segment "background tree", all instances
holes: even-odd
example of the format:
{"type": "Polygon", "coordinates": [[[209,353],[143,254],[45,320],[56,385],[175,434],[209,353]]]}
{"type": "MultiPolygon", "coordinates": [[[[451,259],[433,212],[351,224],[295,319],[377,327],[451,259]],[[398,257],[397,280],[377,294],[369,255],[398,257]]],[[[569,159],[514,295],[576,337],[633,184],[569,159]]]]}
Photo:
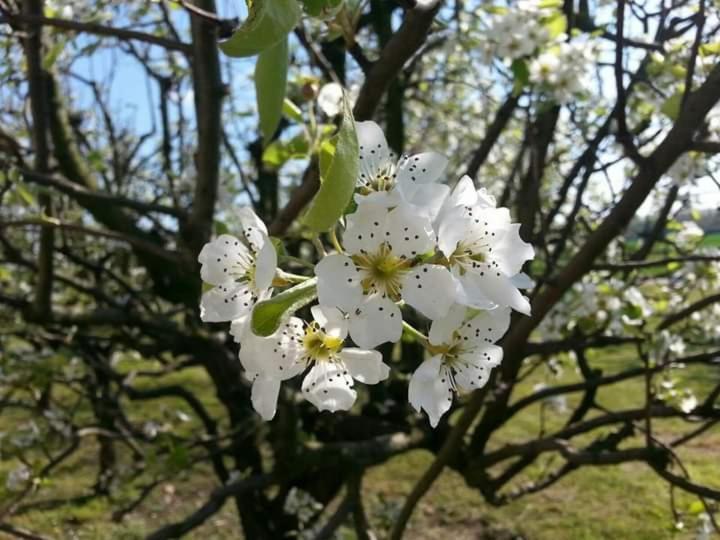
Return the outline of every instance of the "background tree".
{"type": "Polygon", "coordinates": [[[246,538],[280,538],[306,528],[317,538],[328,538],[351,517],[358,539],[371,537],[362,497],[362,475],[372,466],[421,447],[436,455],[393,519],[390,537],[400,539],[416,505],[445,468],[453,468],[492,505],[502,505],[547,488],[582,467],[644,462],[674,489],[696,496],[713,525],[720,487],[691,476],[683,465],[684,445],[710,435],[720,419],[718,357],[720,254],[702,248],[697,209],[718,206],[717,154],[720,149],[720,76],[717,2],[543,2],[521,5],[462,1],[386,2],[304,2],[302,19],[286,22],[280,0],[254,5],[265,31],[241,30],[223,48],[246,46],[266,59],[273,32],[290,32],[288,53],[255,72],[258,94],[284,106],[282,118],[268,119],[268,105],[252,97],[254,58],[233,60],[219,52],[247,12],[239,2],[87,1],[64,5],[41,0],[0,0],[0,283],[0,404],[15,426],[3,439],[7,491],[0,509],[0,530],[21,537],[12,519],[34,505],[66,504],[44,497],[46,481],[93,438],[96,442],[94,489],[78,496],[77,503],[132,492],[112,517],[117,520],[136,509],[165,480],[208,466],[218,483],[194,512],[171,524],[161,519],[149,538],[173,538],[191,531],[232,501],[246,538]],[[250,204],[284,245],[281,255],[302,274],[316,262],[312,239],[298,219],[319,187],[319,152],[338,122],[329,96],[317,97],[326,82],[347,87],[355,119],[380,121],[395,152],[432,149],[449,156],[448,183],[466,174],[512,209],[523,238],[535,245],[536,260],[530,265],[532,316],[517,316],[503,341],[504,361],[487,386],[457,402],[435,430],[407,404],[407,380],[424,353],[412,335],[383,351],[395,374],[347,414],[320,414],[286,384],[275,420],[265,425],[255,413],[228,326],[201,323],[198,253],[212,235],[239,229],[235,209],[250,204]],[[598,397],[607,387],[633,379],[643,380],[645,393],[631,407],[606,405],[598,397]],[[519,441],[503,434],[519,413],[542,402],[538,428],[519,441]],[[523,388],[531,374],[559,366],[578,372],[573,382],[523,388]],[[172,398],[181,415],[170,419],[148,414],[149,403],[172,398]],[[201,367],[215,395],[199,394],[182,375],[201,367]],[[300,491],[322,504],[307,518],[291,508],[300,491]],[[620,347],[633,356],[618,369],[607,369],[605,354],[620,347]],[[273,84],[287,57],[287,94],[270,97],[273,84]],[[679,367],[701,374],[703,385],[684,387],[677,375],[679,367]],[[548,407],[566,395],[573,406],[546,421],[548,407]],[[682,421],[684,434],[668,439],[662,426],[682,421]]]}

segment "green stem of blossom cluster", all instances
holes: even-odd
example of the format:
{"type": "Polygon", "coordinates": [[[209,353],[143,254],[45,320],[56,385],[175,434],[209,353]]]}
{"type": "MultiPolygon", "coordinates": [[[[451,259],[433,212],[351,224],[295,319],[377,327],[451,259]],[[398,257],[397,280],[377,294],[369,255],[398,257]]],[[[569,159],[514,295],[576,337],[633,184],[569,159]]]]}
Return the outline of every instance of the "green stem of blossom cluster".
{"type": "Polygon", "coordinates": [[[312,241],[313,244],[316,249],[317,252],[319,257],[321,258],[326,256],[326,253],[325,248],[320,239],[319,236],[313,236],[312,241]]]}
{"type": "Polygon", "coordinates": [[[309,277],[291,273],[285,271],[278,268],[276,271],[276,275],[279,279],[284,280],[290,283],[301,283],[307,281],[309,277]]]}
{"type": "Polygon", "coordinates": [[[332,244],[335,250],[339,253],[343,253],[343,250],[341,245],[337,237],[337,228],[336,226],[331,229],[331,230],[329,234],[329,237],[332,244]]]}
{"type": "Polygon", "coordinates": [[[428,337],[415,328],[410,324],[405,321],[404,320],[402,324],[405,331],[406,331],[414,337],[421,342],[424,347],[429,347],[430,345],[428,337]]]}

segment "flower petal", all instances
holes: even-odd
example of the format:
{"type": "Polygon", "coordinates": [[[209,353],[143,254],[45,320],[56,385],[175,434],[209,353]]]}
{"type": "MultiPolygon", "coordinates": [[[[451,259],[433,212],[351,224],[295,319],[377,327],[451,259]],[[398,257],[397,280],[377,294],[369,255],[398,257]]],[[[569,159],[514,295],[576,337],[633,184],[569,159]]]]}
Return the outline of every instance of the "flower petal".
{"type": "Polygon", "coordinates": [[[397,256],[414,257],[430,251],[435,245],[435,235],[428,217],[418,213],[409,204],[400,204],[387,215],[385,238],[391,247],[392,252],[397,256]]]}
{"type": "Polygon", "coordinates": [[[382,206],[366,202],[363,202],[358,205],[356,212],[347,216],[347,224],[343,240],[344,246],[347,251],[352,254],[358,254],[364,252],[375,252],[385,238],[384,233],[388,217],[388,209],[382,206]]]}
{"type": "Polygon", "coordinates": [[[475,293],[479,296],[483,296],[500,306],[508,306],[524,314],[529,315],[531,309],[529,301],[514,285],[509,277],[500,272],[489,269],[481,274],[475,271],[466,273],[464,277],[463,284],[466,290],[475,288],[475,293]]]}
{"type": "Polygon", "coordinates": [[[378,173],[389,165],[390,161],[390,152],[384,135],[381,128],[374,122],[370,121],[356,122],[356,131],[358,139],[359,149],[359,172],[358,185],[364,185],[377,177],[378,173]]]}
{"type": "Polygon", "coordinates": [[[377,295],[367,297],[356,309],[349,313],[349,327],[350,335],[355,343],[363,349],[371,349],[385,342],[396,342],[400,339],[402,332],[402,316],[400,310],[396,304],[387,298],[377,295]]]}
{"type": "Polygon", "coordinates": [[[246,206],[240,208],[237,212],[243,232],[243,234],[250,248],[253,252],[257,252],[269,241],[267,228],[263,221],[259,218],[251,208],[246,206]]]}
{"type": "Polygon", "coordinates": [[[318,279],[317,288],[319,304],[338,307],[347,313],[352,310],[362,301],[362,294],[361,277],[352,259],[345,255],[335,253],[324,257],[315,267],[315,273],[318,279]]]}
{"type": "Polygon", "coordinates": [[[281,380],[262,375],[258,375],[253,381],[251,393],[251,399],[253,407],[265,421],[269,421],[275,416],[281,380]]]}
{"type": "Polygon", "coordinates": [[[246,333],[250,331],[250,322],[251,318],[250,316],[251,312],[248,311],[236,319],[232,320],[229,332],[233,339],[237,343],[241,343],[244,338],[246,333]]]}
{"type": "Polygon", "coordinates": [[[343,87],[337,83],[332,82],[324,85],[320,90],[317,97],[317,102],[320,109],[329,117],[337,116],[342,111],[343,87]]]}
{"type": "Polygon", "coordinates": [[[443,172],[448,162],[447,157],[435,152],[428,152],[406,157],[399,162],[396,174],[396,180],[398,189],[403,193],[407,200],[411,200],[418,186],[437,181],[443,172]]]}
{"type": "Polygon", "coordinates": [[[252,257],[246,246],[234,236],[225,234],[204,245],[197,259],[201,264],[201,277],[204,282],[214,285],[218,285],[232,281],[239,272],[244,273],[252,265],[252,257]]]}
{"type": "Polygon", "coordinates": [[[396,206],[401,203],[403,199],[399,191],[393,189],[389,191],[373,191],[366,194],[356,193],[354,196],[355,201],[358,205],[366,203],[385,208],[390,208],[396,206]]]}
{"type": "Polygon", "coordinates": [[[467,310],[465,306],[458,304],[454,304],[450,309],[445,317],[436,319],[432,322],[428,337],[431,344],[435,345],[450,344],[454,332],[462,326],[467,310]]]}
{"type": "Polygon", "coordinates": [[[519,273],[511,277],[511,280],[515,287],[519,289],[529,289],[535,287],[535,282],[527,274],[523,273],[519,273]]]}
{"type": "Polygon", "coordinates": [[[344,340],[348,332],[348,324],[343,313],[334,307],[316,305],[311,308],[311,312],[314,319],[321,327],[321,331],[329,336],[343,339],[344,340]]]}
{"type": "Polygon", "coordinates": [[[238,318],[249,312],[253,307],[255,298],[246,283],[239,283],[232,282],[219,285],[203,293],[200,306],[200,315],[202,320],[206,322],[227,322],[238,318]]]}
{"type": "Polygon", "coordinates": [[[448,269],[443,266],[431,264],[424,264],[412,269],[403,277],[402,296],[405,302],[433,321],[446,316],[450,308],[456,300],[456,283],[448,269]]]}
{"type": "Polygon", "coordinates": [[[343,366],[334,362],[325,361],[316,363],[303,380],[302,389],[304,397],[320,410],[328,410],[332,412],[340,410],[349,410],[354,403],[357,395],[353,387],[352,379],[347,373],[343,366]]]}
{"type": "Polygon", "coordinates": [[[471,355],[461,355],[453,365],[455,382],[458,388],[463,391],[468,392],[484,386],[488,381],[493,367],[499,365],[502,359],[503,349],[492,344],[477,351],[471,355]]]}
{"type": "Polygon", "coordinates": [[[272,335],[267,337],[261,337],[250,332],[246,332],[241,345],[239,356],[241,362],[247,371],[257,372],[281,380],[286,380],[302,372],[305,368],[302,358],[304,352],[303,345],[304,330],[302,320],[296,317],[292,317],[272,335]]]}
{"type": "Polygon", "coordinates": [[[367,384],[375,384],[387,378],[389,374],[390,369],[382,360],[382,356],[378,351],[372,350],[365,350],[357,348],[345,348],[339,353],[350,375],[357,381],[367,384]]]}
{"type": "Polygon", "coordinates": [[[458,268],[453,268],[452,273],[458,284],[458,290],[457,292],[458,298],[457,302],[466,306],[478,309],[490,310],[496,308],[497,304],[488,298],[484,293],[482,289],[475,284],[475,275],[470,272],[461,273],[458,268]]]}
{"type": "Polygon", "coordinates": [[[511,224],[505,233],[501,242],[494,247],[493,258],[498,263],[500,268],[506,275],[513,276],[520,272],[524,263],[534,257],[534,250],[532,245],[522,240],[519,233],[520,228],[520,224],[511,224]]]}
{"type": "Polygon", "coordinates": [[[453,394],[449,378],[441,375],[441,357],[437,355],[423,362],[413,374],[410,380],[408,391],[409,401],[418,413],[425,409],[432,427],[436,427],[440,419],[449,409],[452,403],[453,394]]]}
{"type": "Polygon", "coordinates": [[[449,191],[449,187],[444,184],[431,183],[417,186],[411,197],[406,197],[405,201],[415,207],[417,212],[428,217],[431,221],[435,219],[438,214],[449,191]]]}
{"type": "Polygon", "coordinates": [[[277,267],[277,254],[274,245],[268,239],[260,249],[257,254],[256,264],[254,278],[254,282],[255,286],[258,291],[263,291],[267,289],[271,286],[277,267]]]}
{"type": "Polygon", "coordinates": [[[461,338],[466,342],[481,344],[483,346],[496,343],[506,332],[510,324],[510,320],[511,310],[506,307],[499,307],[489,311],[483,311],[466,321],[462,325],[457,327],[458,332],[461,338]]]}

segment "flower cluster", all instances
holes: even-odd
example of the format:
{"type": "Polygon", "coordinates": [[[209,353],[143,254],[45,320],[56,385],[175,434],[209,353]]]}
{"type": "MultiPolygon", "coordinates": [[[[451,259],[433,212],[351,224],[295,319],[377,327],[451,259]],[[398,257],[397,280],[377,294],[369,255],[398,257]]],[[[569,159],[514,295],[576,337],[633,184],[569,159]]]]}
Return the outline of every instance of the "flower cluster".
{"type": "Polygon", "coordinates": [[[447,165],[446,158],[433,152],[395,158],[389,149],[382,130],[374,122],[358,122],[359,162],[353,212],[342,218],[342,236],[331,235],[334,250],[326,255],[324,246],[319,249],[320,259],[315,266],[317,304],[310,309],[312,321],[305,321],[296,313],[288,313],[277,331],[269,336],[256,335],[248,322],[255,303],[273,296],[272,284],[284,285],[273,245],[262,222],[248,209],[241,210],[242,237],[222,235],[205,246],[199,256],[202,279],[212,287],[202,297],[201,316],[205,321],[232,321],[231,333],[241,345],[239,359],[252,386],[252,404],[265,420],[274,417],[281,383],[303,373],[302,395],[320,410],[349,410],[356,401],[355,383],[376,384],[391,374],[376,346],[399,341],[404,327],[425,345],[427,356],[411,376],[408,400],[417,411],[425,410],[433,427],[450,407],[455,393],[483,387],[502,358],[502,350],[496,343],[508,329],[512,309],[529,315],[530,303],[520,290],[532,284],[521,268],[534,255],[532,247],[520,239],[519,227],[485,190],[476,190],[470,177],[463,177],[452,190],[440,181],[447,165]],[[427,338],[403,320],[403,313],[412,308],[430,322],[427,338]]]}
{"type": "Polygon", "coordinates": [[[587,90],[589,82],[588,74],[598,55],[597,41],[586,38],[576,38],[570,41],[565,31],[566,21],[564,16],[558,8],[545,2],[525,1],[510,9],[495,14],[490,17],[487,31],[483,37],[488,55],[501,58],[510,63],[518,62],[522,63],[527,62],[528,82],[557,103],[562,104],[569,102],[587,90]]]}
{"type": "Polygon", "coordinates": [[[595,44],[588,40],[575,40],[571,42],[563,42],[543,52],[530,62],[530,81],[551,97],[556,103],[563,104],[570,102],[577,96],[587,91],[589,84],[588,75],[589,67],[596,58],[597,52],[595,44]]]}

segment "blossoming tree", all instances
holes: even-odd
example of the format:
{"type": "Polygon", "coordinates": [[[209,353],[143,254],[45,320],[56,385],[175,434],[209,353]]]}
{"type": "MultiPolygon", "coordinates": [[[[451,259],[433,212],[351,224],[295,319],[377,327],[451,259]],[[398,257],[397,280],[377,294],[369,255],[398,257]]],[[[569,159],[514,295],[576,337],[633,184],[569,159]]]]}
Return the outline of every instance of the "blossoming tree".
{"type": "Polygon", "coordinates": [[[133,493],[112,512],[116,522],[138,509],[160,484],[209,465],[217,484],[200,507],[178,520],[159,521],[148,538],[174,538],[193,531],[233,500],[245,538],[329,537],[351,522],[357,538],[374,537],[363,503],[363,474],[371,467],[420,448],[434,455],[384,532],[401,539],[417,504],[446,467],[454,469],[492,505],[503,505],[547,488],[583,467],[643,462],[673,490],[685,491],[699,503],[705,526],[715,529],[720,487],[689,474],[682,449],[690,442],[715,435],[720,414],[720,253],[704,245],[714,225],[700,211],[720,204],[716,172],[720,150],[720,7],[705,0],[672,3],[536,0],[526,2],[261,0],[218,10],[213,0],[52,3],[48,0],[0,0],[0,202],[0,347],[0,401],[14,422],[0,449],[7,462],[0,531],[34,537],[11,523],[35,503],[48,505],[46,480],[93,439],[97,440],[97,480],[77,498],[116,500],[121,487],[133,493]],[[606,402],[606,389],[637,380],[644,390],[629,405],[606,402]],[[539,409],[538,429],[517,440],[504,433],[520,414],[539,409]],[[307,519],[293,506],[300,492],[320,502],[307,519]],[[188,372],[202,373],[206,393],[182,381],[188,372]],[[696,370],[707,384],[685,385],[681,370],[696,370]],[[180,407],[170,419],[147,405],[156,402],[180,407]],[[623,365],[606,363],[608,351],[622,352],[623,365]],[[671,421],[683,424],[681,434],[664,429],[671,421]]]}

